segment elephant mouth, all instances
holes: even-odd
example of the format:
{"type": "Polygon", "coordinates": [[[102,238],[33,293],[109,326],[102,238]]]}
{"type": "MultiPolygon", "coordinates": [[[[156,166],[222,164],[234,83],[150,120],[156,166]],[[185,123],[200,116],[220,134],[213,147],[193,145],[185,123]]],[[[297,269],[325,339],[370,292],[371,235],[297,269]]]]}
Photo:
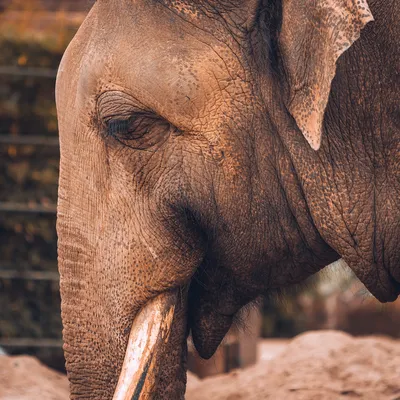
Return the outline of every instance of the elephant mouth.
{"type": "Polygon", "coordinates": [[[142,399],[145,393],[153,393],[156,382],[156,368],[159,364],[162,353],[161,349],[164,344],[168,342],[171,332],[175,311],[175,307],[178,296],[178,291],[163,293],[159,295],[151,301],[142,309],[133,322],[123,364],[116,389],[112,400],[123,400],[142,399]]]}
{"type": "MultiPolygon", "coordinates": [[[[160,294],[149,302],[136,317],[132,325],[122,368],[114,395],[113,400],[126,400],[148,398],[146,394],[153,392],[157,382],[157,367],[160,363],[163,352],[163,348],[169,341],[175,314],[175,309],[179,296],[179,288],[172,291],[160,294]]],[[[384,277],[380,276],[380,285],[365,283],[369,291],[381,302],[393,302],[400,296],[400,283],[387,272],[384,277]]]]}

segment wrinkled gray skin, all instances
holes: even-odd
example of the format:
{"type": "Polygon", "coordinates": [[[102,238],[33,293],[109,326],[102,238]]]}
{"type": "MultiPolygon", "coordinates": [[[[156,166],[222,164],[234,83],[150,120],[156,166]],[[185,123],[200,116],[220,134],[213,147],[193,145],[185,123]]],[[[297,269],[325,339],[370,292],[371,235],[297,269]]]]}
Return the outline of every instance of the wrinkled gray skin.
{"type": "Polygon", "coordinates": [[[177,399],[183,396],[185,385],[186,334],[191,330],[196,348],[202,357],[210,357],[230,327],[234,314],[257,296],[297,283],[342,257],[371,292],[382,302],[395,300],[400,289],[400,153],[399,72],[400,2],[396,0],[369,0],[375,21],[370,23],[367,9],[343,24],[343,0],[304,2],[297,0],[234,1],[176,0],[98,0],[64,56],[57,81],[57,104],[60,124],[61,160],[58,225],[62,304],[66,360],[72,399],[112,399],[132,324],[137,314],[154,296],[179,288],[180,298],[169,343],[164,347],[153,398],[177,399]],[[318,150],[323,116],[322,141],[318,150]]]}

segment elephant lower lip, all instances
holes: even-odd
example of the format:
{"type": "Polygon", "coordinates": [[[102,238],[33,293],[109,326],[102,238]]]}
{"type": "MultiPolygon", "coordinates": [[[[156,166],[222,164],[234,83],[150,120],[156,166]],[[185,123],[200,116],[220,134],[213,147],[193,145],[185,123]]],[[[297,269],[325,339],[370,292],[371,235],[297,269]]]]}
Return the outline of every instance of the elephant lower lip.
{"type": "Polygon", "coordinates": [[[392,282],[396,295],[396,298],[395,301],[397,298],[400,294],[400,282],[396,281],[391,275],[390,278],[392,282]]]}
{"type": "Polygon", "coordinates": [[[376,287],[371,287],[371,288],[366,285],[369,290],[373,296],[377,298],[380,302],[384,303],[389,302],[394,302],[399,297],[400,293],[400,283],[395,280],[391,275],[388,275],[388,278],[387,287],[383,288],[383,287],[379,288],[375,286],[376,287]]]}

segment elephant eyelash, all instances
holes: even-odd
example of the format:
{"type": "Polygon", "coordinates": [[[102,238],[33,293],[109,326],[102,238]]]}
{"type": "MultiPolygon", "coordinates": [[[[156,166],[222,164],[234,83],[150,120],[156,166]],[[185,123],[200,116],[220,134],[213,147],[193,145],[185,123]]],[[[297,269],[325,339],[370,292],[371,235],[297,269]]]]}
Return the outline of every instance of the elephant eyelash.
{"type": "Polygon", "coordinates": [[[111,119],[111,120],[107,122],[107,136],[115,137],[122,133],[122,134],[126,134],[128,131],[128,120],[115,120],[111,119]]]}
{"type": "Polygon", "coordinates": [[[107,121],[107,136],[110,136],[116,139],[125,140],[132,140],[139,139],[146,135],[154,126],[158,121],[154,118],[148,117],[144,115],[134,115],[129,118],[125,119],[116,119],[112,118],[107,121]]]}

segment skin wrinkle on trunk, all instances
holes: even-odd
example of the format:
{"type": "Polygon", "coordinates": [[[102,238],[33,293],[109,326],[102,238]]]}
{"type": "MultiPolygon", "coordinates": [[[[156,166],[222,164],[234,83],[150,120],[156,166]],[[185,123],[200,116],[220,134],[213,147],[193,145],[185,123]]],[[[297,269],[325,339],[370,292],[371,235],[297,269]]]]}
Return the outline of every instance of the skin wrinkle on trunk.
{"type": "Polygon", "coordinates": [[[137,370],[131,393],[150,386],[149,399],[183,399],[186,381],[186,336],[191,332],[199,353],[208,358],[223,338],[239,310],[258,296],[298,283],[342,256],[361,280],[382,301],[392,300],[398,295],[400,278],[400,253],[396,246],[400,238],[400,142],[398,110],[400,51],[395,38],[400,36],[400,2],[368,1],[376,22],[364,25],[371,15],[358,12],[365,1],[324,0],[306,7],[300,0],[226,2],[217,0],[183,0],[137,1],[98,0],[67,50],[59,69],[56,92],[60,131],[61,156],[58,215],[59,261],[66,361],[72,399],[112,399],[129,343],[139,340],[134,322],[159,296],[178,291],[168,343],[154,345],[137,370]],[[325,115],[320,151],[314,152],[305,139],[317,148],[319,137],[313,124],[325,115]],[[339,53],[360,33],[360,38],[337,60],[339,53]],[[152,371],[151,353],[157,354],[157,369],[152,371]],[[331,75],[337,69],[329,93],[331,75]],[[313,21],[313,30],[303,22],[313,21]],[[329,97],[326,113],[323,103],[329,97]],[[288,102],[296,94],[296,103],[288,102]]]}

